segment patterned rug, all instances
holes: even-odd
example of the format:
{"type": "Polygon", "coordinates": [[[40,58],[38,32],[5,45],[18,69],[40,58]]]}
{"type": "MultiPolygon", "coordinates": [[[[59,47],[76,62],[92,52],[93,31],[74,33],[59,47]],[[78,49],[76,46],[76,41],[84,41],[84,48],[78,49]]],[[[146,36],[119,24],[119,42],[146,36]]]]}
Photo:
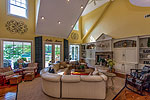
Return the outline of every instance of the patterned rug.
{"type": "MultiPolygon", "coordinates": [[[[51,97],[50,97],[46,95],[42,92],[41,82],[41,78],[39,76],[37,79],[36,77],[33,81],[23,82],[18,85],[17,96],[16,100],[80,100],[80,99],[59,99],[51,97]]],[[[124,85],[124,81],[126,81],[122,78],[117,77],[115,78],[114,79],[114,85],[115,83],[114,89],[108,88],[107,91],[107,96],[105,100],[112,100],[118,93],[123,87],[124,85]]],[[[108,84],[109,87],[111,85],[111,81],[109,79],[108,84]]],[[[114,99],[117,100],[121,100],[121,99],[114,99]]],[[[81,100],[84,100],[82,98],[81,100]]],[[[122,100],[125,100],[123,98],[122,100]]]]}

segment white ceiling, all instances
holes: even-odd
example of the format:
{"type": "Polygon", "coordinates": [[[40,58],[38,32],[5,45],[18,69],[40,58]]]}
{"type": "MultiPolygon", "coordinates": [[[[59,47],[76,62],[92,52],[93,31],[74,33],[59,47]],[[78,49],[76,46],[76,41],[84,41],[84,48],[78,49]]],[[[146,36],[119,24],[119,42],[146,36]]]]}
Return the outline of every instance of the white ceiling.
{"type": "Polygon", "coordinates": [[[72,27],[70,26],[74,25],[80,16],[86,5],[88,1],[89,0],[70,0],[69,2],[66,0],[41,0],[40,5],[38,19],[36,30],[36,34],[41,35],[53,36],[54,37],[68,38],[68,37],[72,30],[72,27]],[[41,18],[43,15],[45,18],[43,21],[41,18]],[[81,6],[82,4],[84,8],[82,9],[81,10],[81,6]],[[61,24],[58,24],[58,21],[61,21],[61,24]]]}
{"type": "Polygon", "coordinates": [[[150,0],[128,0],[132,3],[131,4],[142,7],[150,7],[150,0]]]}
{"type": "Polygon", "coordinates": [[[89,0],[89,2],[86,7],[85,10],[83,11],[82,16],[83,16],[94,10],[97,8],[101,6],[107,2],[109,2],[110,0],[95,0],[96,1],[96,5],[94,5],[94,2],[91,2],[92,0],[89,0]],[[90,3],[91,2],[91,3],[90,3]]]}

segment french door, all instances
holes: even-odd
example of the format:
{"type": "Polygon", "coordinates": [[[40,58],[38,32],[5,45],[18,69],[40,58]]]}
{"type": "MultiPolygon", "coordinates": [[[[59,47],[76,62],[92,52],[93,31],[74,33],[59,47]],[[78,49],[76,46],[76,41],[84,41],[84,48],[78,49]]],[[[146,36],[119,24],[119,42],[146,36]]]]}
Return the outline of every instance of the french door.
{"type": "Polygon", "coordinates": [[[44,55],[45,67],[47,67],[52,63],[60,62],[61,61],[62,49],[62,44],[60,43],[46,43],[44,44],[45,50],[44,55]]]}

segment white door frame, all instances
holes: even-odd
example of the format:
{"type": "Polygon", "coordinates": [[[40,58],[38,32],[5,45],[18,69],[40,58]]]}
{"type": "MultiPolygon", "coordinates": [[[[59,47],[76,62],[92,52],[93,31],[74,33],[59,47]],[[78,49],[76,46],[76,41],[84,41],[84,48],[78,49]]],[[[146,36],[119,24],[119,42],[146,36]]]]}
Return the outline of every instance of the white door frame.
{"type": "Polygon", "coordinates": [[[62,53],[63,53],[62,50],[63,52],[62,47],[63,46],[61,41],[60,43],[58,42],[49,42],[45,41],[44,43],[43,41],[43,65],[45,69],[45,44],[51,44],[52,46],[52,59],[55,59],[55,47],[53,46],[58,45],[60,45],[60,61],[62,61],[62,56],[63,58],[62,53]]]}

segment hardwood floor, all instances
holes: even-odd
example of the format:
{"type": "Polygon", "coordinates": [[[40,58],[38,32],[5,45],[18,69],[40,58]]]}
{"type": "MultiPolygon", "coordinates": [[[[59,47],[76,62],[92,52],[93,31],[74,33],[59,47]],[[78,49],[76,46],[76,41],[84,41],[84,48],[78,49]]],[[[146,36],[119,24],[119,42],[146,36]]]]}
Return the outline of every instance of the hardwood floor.
{"type": "Polygon", "coordinates": [[[0,89],[0,100],[15,100],[16,97],[17,85],[12,85],[14,86],[7,85],[9,86],[1,86],[0,89]]]}

